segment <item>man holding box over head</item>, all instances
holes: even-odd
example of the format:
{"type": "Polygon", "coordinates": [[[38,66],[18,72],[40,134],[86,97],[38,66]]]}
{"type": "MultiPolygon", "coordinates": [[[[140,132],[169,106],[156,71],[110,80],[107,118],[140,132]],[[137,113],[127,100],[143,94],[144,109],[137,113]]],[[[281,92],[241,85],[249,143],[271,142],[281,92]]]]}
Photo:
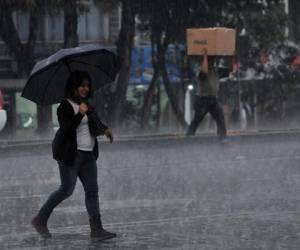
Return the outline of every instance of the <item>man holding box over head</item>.
{"type": "Polygon", "coordinates": [[[221,140],[226,139],[226,128],[223,110],[218,101],[219,83],[220,78],[228,77],[233,68],[233,64],[228,68],[218,68],[216,58],[217,55],[228,55],[230,56],[234,54],[235,40],[235,31],[230,29],[216,28],[211,29],[189,29],[187,34],[188,42],[188,55],[203,55],[203,60],[197,80],[196,93],[196,97],[194,105],[195,113],[194,117],[188,129],[187,134],[189,136],[194,135],[198,126],[208,112],[210,113],[216,122],[217,126],[218,135],[221,140]],[[227,43],[223,42],[227,40],[227,43]]]}

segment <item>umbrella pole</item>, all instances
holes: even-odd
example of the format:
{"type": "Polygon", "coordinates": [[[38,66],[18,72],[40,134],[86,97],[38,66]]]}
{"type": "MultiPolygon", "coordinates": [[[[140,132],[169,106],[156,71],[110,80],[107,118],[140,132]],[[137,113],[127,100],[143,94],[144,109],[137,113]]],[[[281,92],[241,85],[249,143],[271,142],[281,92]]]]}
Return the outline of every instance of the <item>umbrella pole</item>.
{"type": "Polygon", "coordinates": [[[67,67],[69,71],[69,73],[72,73],[71,66],[70,68],[69,62],[65,61],[64,62],[67,67]]]}

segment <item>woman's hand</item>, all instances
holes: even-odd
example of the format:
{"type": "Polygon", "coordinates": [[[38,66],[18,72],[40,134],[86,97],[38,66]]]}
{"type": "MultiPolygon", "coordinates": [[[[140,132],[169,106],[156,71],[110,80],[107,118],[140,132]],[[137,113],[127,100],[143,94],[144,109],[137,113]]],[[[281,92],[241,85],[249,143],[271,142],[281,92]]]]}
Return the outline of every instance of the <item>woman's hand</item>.
{"type": "Polygon", "coordinates": [[[106,129],[104,133],[105,133],[106,136],[110,141],[111,144],[113,141],[113,136],[112,132],[109,128],[107,129],[106,129]]]}
{"type": "Polygon", "coordinates": [[[88,111],[88,107],[87,104],[86,104],[82,102],[79,106],[79,112],[84,115],[86,115],[84,114],[88,111]]]}

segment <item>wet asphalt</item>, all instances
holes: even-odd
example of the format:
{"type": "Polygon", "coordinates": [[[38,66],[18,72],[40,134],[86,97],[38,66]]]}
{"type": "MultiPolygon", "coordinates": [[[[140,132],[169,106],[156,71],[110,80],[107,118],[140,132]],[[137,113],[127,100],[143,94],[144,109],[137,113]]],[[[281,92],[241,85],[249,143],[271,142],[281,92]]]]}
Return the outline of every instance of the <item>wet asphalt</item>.
{"type": "Polygon", "coordinates": [[[118,237],[106,242],[92,241],[89,237],[88,217],[85,209],[83,188],[79,180],[72,196],[60,204],[54,211],[49,221],[49,228],[54,237],[46,241],[39,237],[30,225],[30,220],[52,191],[59,187],[59,175],[56,163],[52,158],[50,144],[4,148],[0,148],[0,249],[134,249],[138,250],[151,249],[258,250],[300,250],[300,134],[281,135],[249,136],[231,137],[229,141],[220,144],[215,137],[173,138],[121,141],[112,144],[100,142],[100,157],[98,161],[98,177],[100,196],[100,205],[104,226],[109,230],[117,233],[118,237]]]}

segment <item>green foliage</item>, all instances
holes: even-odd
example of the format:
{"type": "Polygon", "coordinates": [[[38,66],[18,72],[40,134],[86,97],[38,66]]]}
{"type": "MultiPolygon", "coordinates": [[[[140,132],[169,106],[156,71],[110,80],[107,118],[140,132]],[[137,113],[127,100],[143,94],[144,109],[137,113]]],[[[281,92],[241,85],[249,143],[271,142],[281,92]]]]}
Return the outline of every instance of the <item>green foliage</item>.
{"type": "Polygon", "coordinates": [[[287,22],[287,18],[282,1],[267,1],[266,3],[258,0],[249,0],[239,1],[233,0],[225,1],[221,0],[209,1],[190,0],[182,1],[166,0],[164,1],[155,0],[144,2],[138,9],[138,16],[142,23],[137,27],[142,31],[155,32],[161,30],[166,33],[169,37],[171,43],[177,42],[181,43],[185,42],[186,36],[185,29],[191,27],[203,27],[224,26],[236,28],[238,32],[245,28],[251,41],[251,45],[265,49],[276,45],[284,40],[284,33],[287,22]]]}
{"type": "Polygon", "coordinates": [[[287,16],[284,10],[284,6],[281,4],[277,4],[273,3],[266,6],[255,6],[251,8],[246,8],[240,13],[241,17],[237,20],[242,20],[241,24],[237,23],[240,27],[245,28],[249,38],[252,46],[265,50],[272,48],[283,42],[285,38],[285,30],[287,23],[287,16]]]}

